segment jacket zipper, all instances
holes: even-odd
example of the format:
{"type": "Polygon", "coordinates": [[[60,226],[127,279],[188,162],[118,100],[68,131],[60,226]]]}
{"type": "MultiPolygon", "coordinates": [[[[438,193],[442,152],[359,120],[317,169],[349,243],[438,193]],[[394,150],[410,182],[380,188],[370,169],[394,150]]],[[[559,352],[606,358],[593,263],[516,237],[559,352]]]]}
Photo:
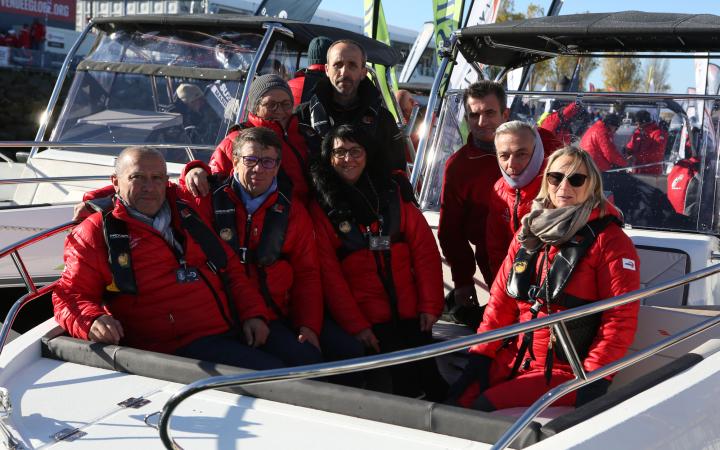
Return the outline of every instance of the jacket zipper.
{"type": "Polygon", "coordinates": [[[519,222],[518,211],[520,201],[521,193],[520,189],[516,189],[515,204],[514,203],[513,218],[514,232],[517,232],[520,226],[519,222]]]}
{"type": "Polygon", "coordinates": [[[250,234],[252,226],[252,214],[247,214],[245,230],[245,237],[244,241],[245,253],[244,257],[245,259],[244,263],[246,274],[249,278],[251,276],[250,269],[250,264],[248,260],[249,253],[250,249],[250,234]]]}

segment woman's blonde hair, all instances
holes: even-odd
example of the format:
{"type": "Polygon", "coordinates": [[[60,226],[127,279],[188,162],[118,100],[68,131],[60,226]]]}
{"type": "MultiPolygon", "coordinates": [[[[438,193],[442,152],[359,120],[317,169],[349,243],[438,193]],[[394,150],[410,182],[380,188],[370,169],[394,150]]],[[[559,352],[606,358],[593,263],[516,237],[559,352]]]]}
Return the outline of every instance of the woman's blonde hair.
{"type": "Polygon", "coordinates": [[[577,172],[582,165],[586,167],[588,174],[588,178],[586,182],[588,183],[589,195],[586,202],[590,202],[594,207],[599,206],[602,217],[605,213],[607,199],[604,194],[603,189],[601,174],[595,163],[590,155],[576,144],[570,144],[555,151],[549,156],[547,162],[543,175],[540,191],[537,198],[542,201],[545,208],[554,208],[549,196],[549,184],[547,180],[547,173],[555,161],[564,156],[568,156],[574,160],[566,174],[571,175],[577,172]]]}

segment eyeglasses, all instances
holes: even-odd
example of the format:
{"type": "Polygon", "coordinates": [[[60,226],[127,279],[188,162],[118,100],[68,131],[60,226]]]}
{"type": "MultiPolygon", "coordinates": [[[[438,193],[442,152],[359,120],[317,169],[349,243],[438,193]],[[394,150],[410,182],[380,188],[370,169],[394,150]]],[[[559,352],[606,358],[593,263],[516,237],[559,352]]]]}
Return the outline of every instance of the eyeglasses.
{"type": "Polygon", "coordinates": [[[265,157],[259,158],[255,156],[242,156],[241,158],[244,166],[250,168],[255,167],[260,162],[261,167],[265,169],[272,169],[276,167],[280,163],[281,159],[279,158],[275,158],[265,157]]]}
{"type": "Polygon", "coordinates": [[[333,157],[341,160],[346,158],[349,155],[352,159],[356,160],[362,157],[365,152],[363,148],[359,147],[355,147],[348,149],[342,148],[332,149],[332,155],[333,157]]]}
{"type": "Polygon", "coordinates": [[[270,111],[275,112],[281,108],[286,111],[292,110],[293,104],[291,101],[287,101],[279,102],[270,101],[265,103],[261,103],[258,105],[270,111]]]}
{"type": "Polygon", "coordinates": [[[578,173],[569,176],[563,173],[559,172],[548,172],[546,176],[547,180],[550,185],[557,186],[562,183],[563,179],[567,178],[568,181],[572,187],[582,187],[588,177],[587,175],[578,173]]]}

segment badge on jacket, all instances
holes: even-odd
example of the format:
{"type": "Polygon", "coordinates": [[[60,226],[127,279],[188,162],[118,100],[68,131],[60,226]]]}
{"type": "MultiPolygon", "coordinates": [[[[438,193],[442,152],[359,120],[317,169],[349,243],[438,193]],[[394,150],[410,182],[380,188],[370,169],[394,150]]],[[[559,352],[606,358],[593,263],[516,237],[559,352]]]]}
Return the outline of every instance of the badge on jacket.
{"type": "Polygon", "coordinates": [[[120,267],[125,268],[129,267],[129,255],[126,253],[122,253],[118,255],[117,260],[118,263],[120,267]]]}
{"type": "Polygon", "coordinates": [[[517,274],[522,273],[526,270],[527,266],[527,262],[525,261],[521,261],[519,262],[515,262],[513,265],[513,269],[517,274]]]}
{"type": "Polygon", "coordinates": [[[224,228],[220,230],[219,234],[221,238],[225,241],[229,241],[233,238],[233,233],[231,229],[229,228],[224,228]]]}
{"type": "Polygon", "coordinates": [[[343,233],[347,234],[348,233],[352,230],[352,228],[351,224],[347,221],[342,221],[338,226],[339,230],[343,233]]]}

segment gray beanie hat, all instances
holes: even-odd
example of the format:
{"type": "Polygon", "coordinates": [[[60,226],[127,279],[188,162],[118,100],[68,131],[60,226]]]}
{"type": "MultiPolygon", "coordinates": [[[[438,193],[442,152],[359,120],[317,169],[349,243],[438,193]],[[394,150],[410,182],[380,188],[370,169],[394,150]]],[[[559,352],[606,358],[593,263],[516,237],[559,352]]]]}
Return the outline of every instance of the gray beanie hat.
{"type": "Polygon", "coordinates": [[[255,113],[262,97],[271,90],[276,89],[281,89],[286,91],[291,101],[293,101],[293,95],[287,83],[283,78],[276,74],[267,74],[256,77],[251,83],[248,96],[248,111],[255,113]]]}

